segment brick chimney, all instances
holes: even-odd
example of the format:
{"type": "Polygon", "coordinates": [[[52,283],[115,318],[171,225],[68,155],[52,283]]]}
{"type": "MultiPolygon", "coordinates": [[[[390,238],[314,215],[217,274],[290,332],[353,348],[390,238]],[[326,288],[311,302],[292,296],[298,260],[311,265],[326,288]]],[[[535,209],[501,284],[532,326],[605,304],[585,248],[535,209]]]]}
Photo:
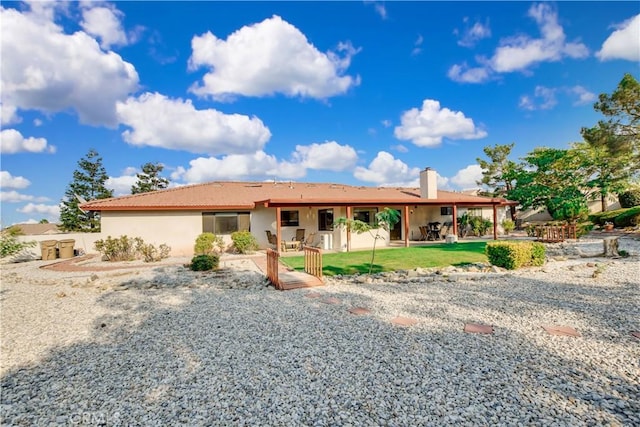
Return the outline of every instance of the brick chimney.
{"type": "Polygon", "coordinates": [[[420,172],[420,192],[422,198],[431,199],[437,199],[437,175],[436,171],[428,167],[420,172]]]}

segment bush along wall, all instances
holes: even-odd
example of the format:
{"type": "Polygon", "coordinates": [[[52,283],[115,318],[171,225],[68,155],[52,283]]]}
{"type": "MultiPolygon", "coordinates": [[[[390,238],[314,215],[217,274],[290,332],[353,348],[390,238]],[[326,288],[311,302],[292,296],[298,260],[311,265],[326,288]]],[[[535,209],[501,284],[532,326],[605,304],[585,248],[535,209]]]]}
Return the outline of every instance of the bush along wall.
{"type": "Polygon", "coordinates": [[[589,216],[589,220],[596,224],[601,226],[608,222],[612,222],[618,227],[632,227],[640,224],[640,205],[632,208],[621,209],[603,212],[593,214],[589,216]]]}
{"type": "Polygon", "coordinates": [[[487,243],[486,252],[489,262],[493,265],[511,270],[527,266],[540,266],[544,264],[546,251],[543,243],[535,242],[498,241],[487,243]]]}

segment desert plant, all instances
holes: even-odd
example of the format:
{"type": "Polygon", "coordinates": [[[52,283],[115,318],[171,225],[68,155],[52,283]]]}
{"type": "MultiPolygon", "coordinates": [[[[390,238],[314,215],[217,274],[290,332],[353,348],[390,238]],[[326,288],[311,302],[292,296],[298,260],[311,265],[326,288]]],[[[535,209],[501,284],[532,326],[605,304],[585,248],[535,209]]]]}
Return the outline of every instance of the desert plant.
{"type": "Polygon", "coordinates": [[[103,255],[103,259],[107,261],[131,261],[137,259],[142,259],[146,262],[158,261],[168,257],[171,250],[171,248],[165,244],[161,244],[158,248],[151,244],[146,244],[142,238],[138,237],[132,238],[124,235],[117,238],[113,238],[109,235],[106,240],[99,240],[95,242],[95,249],[103,255]]]}
{"type": "Polygon", "coordinates": [[[196,239],[194,247],[194,255],[210,255],[216,253],[220,253],[224,250],[225,246],[224,242],[221,236],[218,236],[213,233],[209,232],[205,232],[200,234],[196,239]]]}
{"type": "Polygon", "coordinates": [[[469,219],[469,225],[470,223],[472,233],[476,236],[482,236],[486,234],[493,224],[490,220],[477,216],[471,216],[469,219]]]}
{"type": "Polygon", "coordinates": [[[468,213],[464,213],[464,214],[457,218],[458,227],[459,233],[461,237],[465,237],[467,235],[468,229],[471,224],[472,218],[468,213]]]}
{"type": "Polygon", "coordinates": [[[250,253],[254,251],[258,248],[258,244],[254,236],[248,231],[236,231],[231,234],[231,238],[233,242],[233,245],[237,253],[243,254],[250,253]]]}
{"type": "Polygon", "coordinates": [[[169,257],[171,249],[168,245],[164,244],[159,245],[157,248],[152,244],[141,243],[137,249],[142,256],[145,262],[156,262],[169,257]]]}
{"type": "Polygon", "coordinates": [[[138,240],[143,240],[139,238],[130,238],[125,235],[123,235],[118,238],[113,238],[109,235],[106,240],[101,239],[96,241],[94,245],[95,249],[103,255],[103,259],[109,261],[128,261],[135,260],[136,246],[140,244],[138,240]]]}
{"type": "Polygon", "coordinates": [[[14,234],[10,231],[3,231],[0,237],[0,258],[15,255],[27,248],[36,246],[37,242],[35,241],[21,242],[17,239],[16,234],[14,234]]]}
{"type": "Polygon", "coordinates": [[[219,255],[215,254],[211,254],[209,255],[197,255],[192,258],[189,268],[193,271],[208,271],[219,268],[219,255]]]}
{"type": "Polygon", "coordinates": [[[504,219],[501,223],[501,225],[506,235],[509,235],[515,228],[515,223],[513,220],[509,219],[504,219]]]}

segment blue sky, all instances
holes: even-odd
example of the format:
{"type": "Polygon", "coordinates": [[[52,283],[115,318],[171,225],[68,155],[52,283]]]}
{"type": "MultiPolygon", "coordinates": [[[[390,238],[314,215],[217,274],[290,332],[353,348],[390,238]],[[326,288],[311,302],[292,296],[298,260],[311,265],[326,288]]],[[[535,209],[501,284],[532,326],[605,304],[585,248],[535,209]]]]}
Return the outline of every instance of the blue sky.
{"type": "Polygon", "coordinates": [[[626,71],[638,78],[640,58],[640,9],[637,2],[198,2],[3,2],[1,7],[2,101],[1,161],[2,225],[58,218],[59,204],[78,162],[92,147],[100,153],[116,194],[128,194],[142,163],[160,162],[174,185],[220,180],[270,180],[333,182],[361,185],[417,185],[419,170],[430,166],[438,171],[440,188],[458,190],[472,188],[481,174],[476,161],[485,146],[515,142],[514,158],[521,157],[538,145],[565,148],[580,139],[580,127],[594,125],[600,117],[592,108],[598,94],[613,91],[626,71]]]}

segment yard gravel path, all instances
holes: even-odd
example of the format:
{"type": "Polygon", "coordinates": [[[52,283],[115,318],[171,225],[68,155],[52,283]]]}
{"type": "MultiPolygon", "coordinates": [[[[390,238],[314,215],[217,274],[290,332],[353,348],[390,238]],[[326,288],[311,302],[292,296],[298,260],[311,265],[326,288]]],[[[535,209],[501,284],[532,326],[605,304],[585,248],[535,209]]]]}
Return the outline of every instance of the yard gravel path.
{"type": "Polygon", "coordinates": [[[294,426],[586,425],[640,426],[640,340],[630,334],[640,330],[640,261],[637,240],[620,240],[633,256],[622,259],[577,258],[550,262],[544,266],[511,273],[436,273],[387,275],[370,284],[358,277],[331,279],[326,287],[279,292],[268,286],[250,258],[226,260],[218,273],[191,273],[178,260],[151,268],[95,272],[54,272],[38,268],[47,261],[3,265],[0,292],[1,349],[1,425],[252,425],[294,426]],[[581,337],[548,335],[542,325],[572,326],[581,337]],[[464,333],[464,325],[469,322],[493,325],[495,332],[489,335],[464,333]],[[401,315],[418,321],[410,327],[396,326],[391,320],[401,315]],[[359,316],[347,311],[356,306],[371,310],[359,316]]]}

